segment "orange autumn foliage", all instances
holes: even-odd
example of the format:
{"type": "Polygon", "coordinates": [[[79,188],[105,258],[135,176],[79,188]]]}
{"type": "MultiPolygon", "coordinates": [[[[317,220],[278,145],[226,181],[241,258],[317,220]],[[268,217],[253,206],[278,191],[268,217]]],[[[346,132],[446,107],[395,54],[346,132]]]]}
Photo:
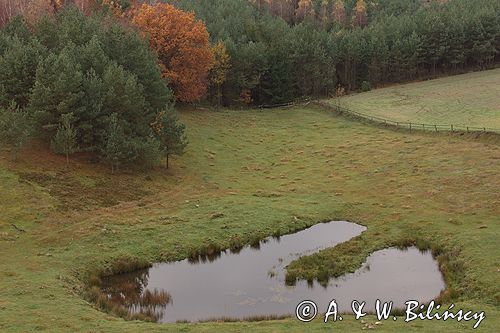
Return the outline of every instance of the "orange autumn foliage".
{"type": "Polygon", "coordinates": [[[133,22],[149,39],[151,48],[155,50],[158,54],[163,75],[169,79],[177,100],[185,102],[197,101],[205,95],[207,88],[207,78],[215,59],[209,41],[209,34],[203,22],[195,19],[194,14],[183,11],[169,4],[158,3],[154,5],[144,4],[134,11],[133,22]]]}

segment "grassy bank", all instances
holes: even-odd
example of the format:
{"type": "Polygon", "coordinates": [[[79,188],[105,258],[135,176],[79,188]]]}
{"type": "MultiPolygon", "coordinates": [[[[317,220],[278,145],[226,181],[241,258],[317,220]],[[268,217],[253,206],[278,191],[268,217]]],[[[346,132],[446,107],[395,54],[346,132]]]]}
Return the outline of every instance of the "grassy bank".
{"type": "Polygon", "coordinates": [[[393,86],[364,93],[355,94],[342,98],[342,105],[358,112],[394,121],[403,122],[450,125],[493,128],[500,129],[500,103],[498,99],[500,92],[500,69],[447,77],[433,80],[393,86]]]}
{"type": "MultiPolygon", "coordinates": [[[[190,145],[185,156],[175,160],[171,169],[149,173],[111,174],[107,168],[90,163],[82,155],[66,167],[64,159],[51,155],[43,146],[24,151],[17,163],[10,162],[8,152],[2,152],[0,163],[0,205],[2,212],[0,227],[0,332],[48,331],[53,332],[293,332],[336,330],[347,332],[361,330],[364,325],[351,319],[328,325],[320,323],[302,324],[292,319],[269,322],[159,325],[141,322],[128,322],[97,310],[82,297],[85,288],[82,283],[91,271],[112,269],[119,258],[137,258],[139,263],[183,258],[209,246],[227,248],[278,233],[283,234],[326,220],[350,220],[369,227],[363,235],[344,245],[294,263],[290,271],[303,278],[319,278],[352,270],[374,249],[410,240],[433,248],[446,258],[444,269],[456,302],[465,308],[487,311],[487,319],[481,326],[486,333],[500,325],[498,274],[500,217],[499,174],[500,144],[456,136],[396,132],[347,120],[319,109],[293,108],[246,112],[186,110],[180,116],[187,126],[190,145]]],[[[401,320],[376,326],[382,332],[414,331],[427,332],[454,332],[471,330],[471,323],[441,322],[416,322],[406,325],[401,320]]]]}

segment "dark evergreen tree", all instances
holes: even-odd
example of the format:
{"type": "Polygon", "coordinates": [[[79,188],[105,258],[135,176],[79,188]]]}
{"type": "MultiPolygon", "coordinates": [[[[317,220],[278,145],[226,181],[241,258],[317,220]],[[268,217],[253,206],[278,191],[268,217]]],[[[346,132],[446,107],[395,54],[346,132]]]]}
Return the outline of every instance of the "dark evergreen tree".
{"type": "Polygon", "coordinates": [[[114,113],[109,117],[108,130],[107,128],[104,144],[102,148],[102,155],[105,161],[109,163],[113,174],[119,167],[119,166],[133,159],[133,153],[129,144],[127,138],[119,121],[116,113],[114,113]]]}
{"type": "Polygon", "coordinates": [[[173,105],[168,105],[163,111],[159,112],[152,126],[154,134],[161,144],[161,150],[166,159],[166,167],[169,168],[169,158],[173,155],[182,155],[187,144],[187,140],[184,133],[185,127],[183,124],[179,123],[176,111],[173,107],[173,105]]]}
{"type": "Polygon", "coordinates": [[[66,157],[66,162],[69,163],[69,155],[74,153],[78,150],[77,143],[77,134],[75,129],[73,125],[75,119],[72,113],[68,113],[66,114],[62,114],[60,120],[60,124],[57,130],[56,134],[52,140],[51,147],[53,151],[59,154],[64,154],[66,157]]]}
{"type": "Polygon", "coordinates": [[[13,100],[7,108],[0,107],[0,143],[10,146],[12,150],[12,159],[16,161],[18,153],[33,135],[33,126],[32,121],[28,114],[21,110],[13,100]]]}
{"type": "Polygon", "coordinates": [[[172,94],[157,65],[156,55],[150,51],[146,41],[134,31],[101,14],[87,16],[69,5],[50,17],[43,17],[34,25],[32,31],[26,29],[22,20],[13,20],[0,34],[0,105],[6,106],[13,100],[28,111],[37,123],[37,132],[49,141],[62,129],[58,127],[62,115],[72,113],[74,117],[73,127],[79,149],[102,154],[107,141],[110,115],[114,113],[118,116],[129,154],[121,162],[153,164],[160,155],[158,142],[153,139],[150,126],[158,112],[172,100],[172,94]]]}
{"type": "Polygon", "coordinates": [[[30,39],[24,40],[19,38],[17,34],[12,37],[6,38],[3,51],[0,55],[0,91],[3,91],[0,95],[0,106],[7,107],[10,101],[14,100],[17,105],[22,108],[26,107],[30,98],[30,91],[34,84],[36,71],[39,58],[42,54],[42,46],[35,40],[30,39]]]}
{"type": "Polygon", "coordinates": [[[48,137],[52,137],[57,129],[61,115],[71,113],[80,114],[84,97],[82,86],[83,80],[83,75],[80,70],[80,66],[72,55],[74,46],[70,44],[58,54],[51,53],[48,57],[40,62],[36,71],[35,82],[31,94],[28,108],[38,121],[43,136],[48,137]]]}

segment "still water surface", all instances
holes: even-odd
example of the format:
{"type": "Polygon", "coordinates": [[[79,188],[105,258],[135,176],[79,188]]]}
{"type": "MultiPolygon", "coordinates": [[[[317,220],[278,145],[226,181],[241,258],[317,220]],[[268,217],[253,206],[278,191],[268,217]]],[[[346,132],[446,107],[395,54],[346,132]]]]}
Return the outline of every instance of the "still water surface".
{"type": "MultiPolygon", "coordinates": [[[[217,259],[196,262],[185,260],[176,262],[155,264],[150,269],[113,276],[105,281],[104,290],[110,295],[133,298],[155,290],[166,291],[171,297],[168,305],[155,308],[160,322],[175,322],[181,320],[195,321],[226,317],[235,318],[244,318],[254,316],[285,315],[294,313],[296,305],[303,300],[311,300],[318,304],[320,312],[324,312],[332,299],[336,299],[341,312],[349,312],[351,302],[355,300],[367,302],[366,310],[372,310],[376,300],[393,301],[395,306],[403,307],[406,300],[429,301],[436,297],[445,286],[437,263],[430,253],[413,248],[402,250],[391,248],[375,252],[367,258],[366,263],[354,273],[330,280],[326,288],[316,282],[309,286],[306,281],[298,281],[295,286],[285,286],[285,267],[294,259],[346,241],[362,233],[366,228],[357,224],[339,221],[315,225],[297,233],[276,238],[269,238],[260,243],[260,247],[245,247],[238,253],[222,252],[217,259]]],[[[134,306],[130,311],[137,311],[141,306],[134,306]]]]}

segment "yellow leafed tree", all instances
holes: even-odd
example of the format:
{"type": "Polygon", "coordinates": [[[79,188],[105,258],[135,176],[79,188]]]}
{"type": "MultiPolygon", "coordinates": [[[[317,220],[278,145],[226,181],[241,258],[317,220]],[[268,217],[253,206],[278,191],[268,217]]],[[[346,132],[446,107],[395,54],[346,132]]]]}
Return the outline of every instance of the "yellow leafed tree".
{"type": "Polygon", "coordinates": [[[217,108],[220,108],[222,92],[221,94],[221,88],[225,81],[227,77],[227,73],[231,67],[230,62],[230,57],[223,42],[219,40],[212,48],[214,56],[214,64],[211,71],[211,81],[215,86],[217,90],[216,94],[217,96],[217,108]]]}
{"type": "Polygon", "coordinates": [[[330,18],[328,9],[329,5],[329,1],[327,0],[322,0],[320,10],[320,19],[323,26],[327,26],[330,21],[330,18]]]}
{"type": "Polygon", "coordinates": [[[367,11],[367,7],[365,1],[363,0],[358,0],[357,2],[354,10],[353,23],[354,26],[365,27],[368,23],[367,11]]]}
{"type": "Polygon", "coordinates": [[[342,25],[346,25],[346,12],[344,2],[343,0],[335,0],[333,11],[333,16],[335,21],[342,25]]]}

